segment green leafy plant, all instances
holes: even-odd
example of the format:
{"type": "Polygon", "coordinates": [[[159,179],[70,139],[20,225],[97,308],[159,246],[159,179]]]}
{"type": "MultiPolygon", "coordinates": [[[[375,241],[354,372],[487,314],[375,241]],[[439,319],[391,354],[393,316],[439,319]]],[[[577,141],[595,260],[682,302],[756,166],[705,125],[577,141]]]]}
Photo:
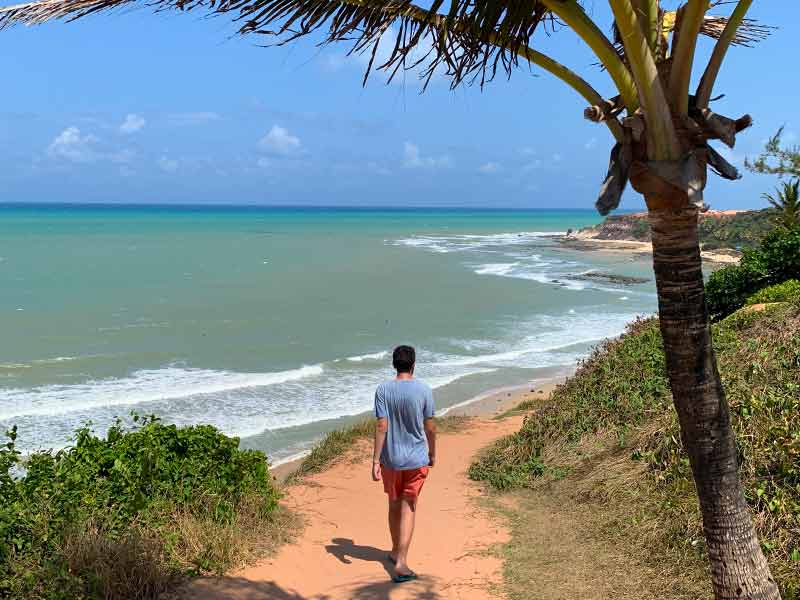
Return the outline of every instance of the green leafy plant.
{"type": "Polygon", "coordinates": [[[748,298],[765,287],[782,283],[791,279],[800,279],[800,226],[791,229],[781,228],[775,230],[764,238],[757,249],[745,251],[739,265],[728,266],[713,273],[706,284],[706,301],[712,319],[718,320],[731,314],[746,304],[748,298]]]}
{"type": "Polygon", "coordinates": [[[279,494],[269,474],[267,460],[261,452],[239,449],[239,440],[222,434],[212,426],[178,427],[161,423],[156,417],[133,417],[134,428],[127,430],[119,420],[104,437],[95,436],[88,425],[76,431],[72,446],[60,451],[37,451],[22,460],[16,445],[16,429],[8,432],[8,443],[0,449],[0,488],[4,501],[0,510],[0,596],[17,598],[155,598],[178,576],[185,573],[222,572],[259,544],[248,531],[275,537],[279,494]],[[241,545],[240,551],[232,551],[225,542],[241,545]]]}
{"type": "Polygon", "coordinates": [[[800,300],[800,281],[793,279],[780,284],[770,286],[759,291],[748,298],[746,304],[749,305],[780,302],[788,302],[796,300],[800,300]]]}

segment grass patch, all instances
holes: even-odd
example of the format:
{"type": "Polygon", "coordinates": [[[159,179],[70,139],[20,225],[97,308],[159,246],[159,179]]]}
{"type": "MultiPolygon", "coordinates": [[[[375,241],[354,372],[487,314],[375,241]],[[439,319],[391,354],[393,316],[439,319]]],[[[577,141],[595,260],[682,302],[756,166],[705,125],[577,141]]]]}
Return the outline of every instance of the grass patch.
{"type": "Polygon", "coordinates": [[[531,399],[527,399],[522,401],[510,409],[505,411],[504,412],[493,417],[494,420],[502,420],[513,416],[526,415],[542,404],[542,399],[533,398],[531,399]]]}
{"type": "MultiPolygon", "coordinates": [[[[375,419],[365,418],[347,427],[332,431],[323,438],[300,463],[296,470],[289,475],[286,480],[287,484],[294,483],[306,476],[322,472],[330,467],[347,455],[359,441],[368,441],[373,439],[375,430],[375,419]]],[[[438,433],[450,433],[463,430],[471,420],[469,417],[455,416],[444,416],[436,419],[438,433]]]]}
{"type": "MultiPolygon", "coordinates": [[[[668,388],[663,352],[655,318],[634,322],[623,337],[602,344],[551,397],[527,417],[521,431],[503,439],[482,454],[469,469],[471,478],[488,481],[496,489],[537,488],[567,471],[566,489],[581,490],[576,497],[592,503],[604,515],[606,535],[656,561],[686,569],[704,569],[705,549],[695,491],[688,460],[680,444],[680,432],[668,388]]],[[[740,453],[741,474],[760,540],[785,599],[800,598],[800,333],[800,307],[797,303],[773,305],[763,312],[741,311],[714,326],[714,341],[720,373],[726,390],[740,453]]]]}
{"type": "MultiPolygon", "coordinates": [[[[697,573],[673,572],[660,565],[647,564],[647,552],[634,552],[630,543],[619,543],[618,535],[610,526],[612,516],[605,511],[599,511],[596,503],[577,500],[572,482],[568,480],[540,488],[535,495],[526,490],[488,498],[488,507],[499,515],[510,532],[510,540],[496,553],[503,561],[504,597],[514,600],[605,600],[611,598],[615,600],[698,600],[709,596],[698,594],[697,573]]],[[[705,574],[700,572],[700,580],[705,579],[705,574]]]]}
{"type": "Polygon", "coordinates": [[[104,598],[109,600],[156,598],[185,577],[208,573],[219,574],[274,550],[292,534],[298,522],[278,505],[280,495],[269,474],[266,457],[260,452],[239,449],[239,439],[227,437],[211,426],[179,427],[163,424],[153,417],[134,417],[135,427],[126,430],[119,421],[104,437],[95,436],[87,426],[77,431],[72,447],[59,451],[38,451],[23,460],[15,445],[16,430],[8,432],[9,441],[0,451],[0,597],[40,600],[104,598]],[[11,475],[23,466],[20,476],[11,475]]]}

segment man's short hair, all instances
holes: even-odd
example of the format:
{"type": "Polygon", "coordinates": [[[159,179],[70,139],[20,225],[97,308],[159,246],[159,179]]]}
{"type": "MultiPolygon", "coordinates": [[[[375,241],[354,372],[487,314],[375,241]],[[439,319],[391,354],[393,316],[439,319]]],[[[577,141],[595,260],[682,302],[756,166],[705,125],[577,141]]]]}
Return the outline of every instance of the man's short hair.
{"type": "Polygon", "coordinates": [[[413,347],[406,345],[400,345],[394,349],[392,357],[392,364],[398,373],[410,373],[414,366],[416,358],[415,355],[415,350],[413,347]]]}

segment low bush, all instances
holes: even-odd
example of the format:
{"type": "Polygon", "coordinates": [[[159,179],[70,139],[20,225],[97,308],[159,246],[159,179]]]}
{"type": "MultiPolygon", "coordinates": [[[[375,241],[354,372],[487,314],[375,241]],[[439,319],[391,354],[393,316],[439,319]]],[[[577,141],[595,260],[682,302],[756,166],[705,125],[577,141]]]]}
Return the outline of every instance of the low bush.
{"type": "Polygon", "coordinates": [[[800,279],[800,228],[789,229],[778,228],[764,238],[757,249],[746,250],[739,264],[722,268],[711,275],[706,285],[706,299],[710,315],[715,320],[722,319],[744,306],[750,296],[768,286],[779,284],[791,279],[800,279]]]}
{"type": "Polygon", "coordinates": [[[239,449],[239,439],[225,436],[212,426],[178,427],[161,423],[154,417],[134,417],[135,426],[128,430],[118,421],[103,438],[94,435],[87,425],[76,432],[73,445],[61,451],[37,451],[23,460],[15,445],[16,429],[8,431],[8,443],[0,449],[0,494],[4,500],[0,509],[0,597],[35,599],[124,598],[155,598],[182,575],[206,572],[221,573],[264,545],[256,536],[279,537],[279,494],[268,471],[267,459],[261,452],[239,449]]]}
{"type": "Polygon", "coordinates": [[[747,299],[746,304],[749,305],[792,301],[796,300],[800,300],[800,281],[795,279],[791,279],[783,283],[767,287],[754,294],[747,299]]]}
{"type": "MultiPolygon", "coordinates": [[[[686,556],[693,560],[705,560],[695,545],[703,536],[692,476],[687,457],[680,443],[680,433],[668,386],[663,351],[656,319],[635,322],[623,337],[603,343],[566,383],[556,389],[550,401],[527,417],[521,430],[487,450],[470,468],[470,476],[502,489],[530,487],[547,475],[561,476],[566,468],[602,456],[609,443],[626,450],[633,459],[646,466],[645,474],[626,480],[606,501],[632,517],[619,519],[619,526],[635,530],[633,537],[665,535],[659,546],[651,544],[649,551],[664,556],[686,556]],[[633,487],[643,491],[632,504],[626,495],[633,487]],[[647,531],[635,529],[647,521],[647,531]]],[[[714,326],[714,343],[720,372],[729,402],[740,454],[741,474],[760,540],[785,599],[800,599],[800,334],[800,302],[776,305],[762,312],[739,312],[714,326]]]]}

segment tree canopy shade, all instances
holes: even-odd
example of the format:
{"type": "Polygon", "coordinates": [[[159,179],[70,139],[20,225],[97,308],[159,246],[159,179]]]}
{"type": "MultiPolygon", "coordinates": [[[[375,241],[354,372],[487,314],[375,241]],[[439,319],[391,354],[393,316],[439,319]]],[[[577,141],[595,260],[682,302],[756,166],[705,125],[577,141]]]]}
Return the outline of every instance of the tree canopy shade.
{"type": "MultiPolygon", "coordinates": [[[[719,599],[771,600],[781,597],[757,540],[738,474],[736,443],[712,345],[697,232],[708,168],[724,178],[737,179],[740,173],[708,144],[716,139],[733,148],[738,134],[753,122],[748,115],[735,119],[716,114],[709,108],[718,74],[732,45],[748,46],[768,35],[769,29],[746,18],[753,1],[685,0],[674,12],[666,11],[659,0],[607,0],[614,19],[610,38],[576,0],[435,0],[427,7],[400,0],[142,0],[152,10],[203,10],[210,14],[231,16],[242,33],[274,36],[280,44],[320,31],[323,43],[351,42],[351,52],[370,52],[367,74],[376,67],[393,74],[403,68],[420,67],[426,82],[440,69],[451,78],[452,85],[477,82],[483,85],[501,71],[509,75],[524,61],[540,66],[576,90],[589,104],[583,116],[607,125],[615,139],[608,171],[595,206],[604,215],[617,207],[627,183],[644,196],[649,211],[653,244],[653,261],[659,301],[659,320],[673,399],[681,427],[682,439],[691,463],[703,519],[715,596],[719,599]],[[562,25],[572,29],[592,51],[613,85],[613,92],[603,95],[568,67],[532,48],[536,32],[551,33],[562,25]],[[698,40],[703,34],[715,40],[713,51],[694,94],[689,93],[698,40]],[[394,39],[388,58],[376,65],[379,41],[390,32],[394,39]],[[730,15],[711,15],[711,9],[734,5],[730,15]]],[[[16,23],[34,24],[57,18],[70,19],[134,4],[137,0],[43,0],[0,10],[0,29],[16,23]]]]}

